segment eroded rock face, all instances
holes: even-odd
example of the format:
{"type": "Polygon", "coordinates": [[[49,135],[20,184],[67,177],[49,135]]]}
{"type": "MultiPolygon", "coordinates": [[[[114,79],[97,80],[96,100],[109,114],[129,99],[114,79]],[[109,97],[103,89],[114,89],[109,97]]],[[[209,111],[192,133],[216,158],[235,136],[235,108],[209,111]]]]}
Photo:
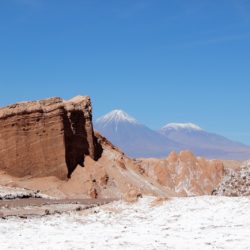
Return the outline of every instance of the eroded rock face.
{"type": "Polygon", "coordinates": [[[18,103],[4,108],[0,108],[0,170],[1,170],[13,176],[21,177],[26,176],[36,177],[53,176],[63,179],[70,176],[78,164],[83,166],[85,155],[89,155],[93,159],[99,159],[101,152],[101,147],[97,143],[96,139],[93,132],[92,121],[92,110],[90,98],[80,96],[64,102],[61,98],[52,98],[39,101],[18,103]]]}
{"type": "Polygon", "coordinates": [[[205,160],[204,158],[196,157],[189,151],[183,151],[178,154],[176,152],[172,152],[166,159],[142,159],[137,162],[137,166],[143,169],[146,175],[153,179],[157,181],[160,185],[165,186],[174,191],[178,194],[182,196],[186,196],[201,195],[211,194],[214,189],[218,186],[221,181],[223,177],[224,171],[224,167],[222,162],[217,160],[205,160]]]}

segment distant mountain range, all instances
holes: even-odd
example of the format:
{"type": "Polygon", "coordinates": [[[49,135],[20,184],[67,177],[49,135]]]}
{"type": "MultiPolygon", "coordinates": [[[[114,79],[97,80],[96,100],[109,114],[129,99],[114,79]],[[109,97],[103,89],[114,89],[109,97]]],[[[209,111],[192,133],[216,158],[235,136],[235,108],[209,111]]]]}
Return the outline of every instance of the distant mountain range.
{"type": "Polygon", "coordinates": [[[122,110],[114,110],[109,113],[97,119],[94,125],[95,129],[109,139],[112,143],[120,148],[128,155],[135,158],[144,157],[166,157],[171,151],[190,150],[197,155],[209,158],[243,160],[250,158],[250,147],[241,143],[230,140],[220,135],[207,132],[195,124],[189,123],[171,123],[156,131],[153,130],[142,124],[122,110]]]}

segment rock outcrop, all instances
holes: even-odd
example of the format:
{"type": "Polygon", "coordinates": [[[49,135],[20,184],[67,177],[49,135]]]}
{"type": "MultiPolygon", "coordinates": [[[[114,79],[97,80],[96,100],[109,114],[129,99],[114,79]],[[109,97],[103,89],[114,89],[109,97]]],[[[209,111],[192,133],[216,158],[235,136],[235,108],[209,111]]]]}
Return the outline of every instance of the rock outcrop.
{"type": "Polygon", "coordinates": [[[52,98],[40,101],[26,102],[19,103],[0,109],[0,170],[4,171],[8,174],[19,177],[29,176],[34,177],[55,176],[59,178],[64,179],[72,174],[77,165],[83,166],[85,156],[88,155],[93,159],[99,159],[101,152],[101,147],[97,144],[92,125],[92,112],[91,102],[89,97],[82,97],[78,96],[66,102],[60,98],[52,98]]]}
{"type": "Polygon", "coordinates": [[[223,178],[224,172],[224,167],[222,162],[217,160],[205,160],[204,158],[198,157],[196,158],[191,152],[187,151],[183,151],[178,154],[176,152],[172,152],[166,159],[142,159],[137,161],[137,165],[141,172],[158,182],[161,185],[167,187],[171,190],[183,196],[191,196],[198,195],[211,194],[214,188],[218,186],[223,178]]]}
{"type": "Polygon", "coordinates": [[[225,176],[222,182],[219,186],[213,193],[214,195],[229,196],[250,196],[250,161],[245,161],[242,165],[240,169],[227,169],[225,176]]]}

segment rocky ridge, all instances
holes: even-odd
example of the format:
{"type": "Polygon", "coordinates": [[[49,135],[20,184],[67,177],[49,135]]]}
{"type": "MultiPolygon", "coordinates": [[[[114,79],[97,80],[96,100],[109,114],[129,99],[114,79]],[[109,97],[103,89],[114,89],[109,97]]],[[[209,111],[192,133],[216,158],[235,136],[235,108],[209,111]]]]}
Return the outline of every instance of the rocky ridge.
{"type": "Polygon", "coordinates": [[[190,151],[182,151],[178,154],[173,151],[167,158],[163,159],[142,159],[137,161],[137,163],[142,172],[159,183],[160,185],[168,187],[171,190],[183,196],[193,196],[198,195],[211,194],[214,188],[218,186],[223,178],[224,174],[224,166],[222,162],[218,160],[207,160],[203,158],[199,157],[195,157],[190,151]]]}

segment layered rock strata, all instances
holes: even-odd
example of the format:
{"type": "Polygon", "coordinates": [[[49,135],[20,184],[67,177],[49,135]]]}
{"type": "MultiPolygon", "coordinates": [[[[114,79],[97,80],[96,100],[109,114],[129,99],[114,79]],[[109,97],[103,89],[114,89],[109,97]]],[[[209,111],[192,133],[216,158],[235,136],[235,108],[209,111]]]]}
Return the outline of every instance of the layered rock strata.
{"type": "Polygon", "coordinates": [[[97,144],[93,131],[92,122],[91,102],[89,97],[76,97],[66,102],[60,98],[54,98],[38,101],[17,103],[0,109],[0,170],[4,171],[10,175],[19,177],[28,176],[36,177],[53,176],[63,179],[70,176],[78,164],[83,166],[85,156],[88,155],[95,160],[101,155],[101,148],[97,144]]]}

